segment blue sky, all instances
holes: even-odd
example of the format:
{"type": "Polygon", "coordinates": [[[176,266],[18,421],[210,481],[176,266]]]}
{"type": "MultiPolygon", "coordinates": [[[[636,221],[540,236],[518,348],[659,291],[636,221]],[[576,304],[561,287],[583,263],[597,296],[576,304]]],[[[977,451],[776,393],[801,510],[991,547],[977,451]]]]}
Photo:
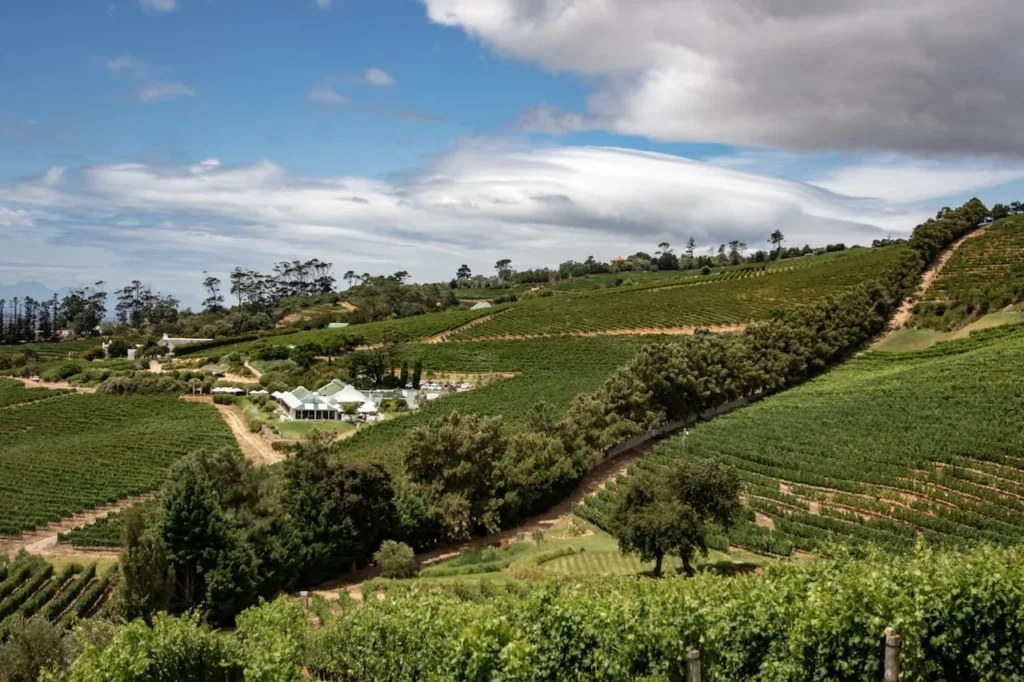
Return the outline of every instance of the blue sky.
{"type": "Polygon", "coordinates": [[[1022,26],[1022,8],[1005,0],[907,0],[897,15],[886,1],[780,4],[753,0],[741,15],[708,0],[528,0],[38,0],[3,3],[0,16],[0,230],[8,246],[0,255],[0,285],[33,279],[53,288],[101,278],[117,282],[139,276],[192,301],[203,269],[225,273],[235,265],[268,269],[275,259],[315,256],[358,271],[409,270],[417,280],[441,279],[463,261],[482,271],[504,254],[525,267],[594,255],[602,258],[692,236],[709,246],[737,237],[751,243],[780,226],[794,242],[870,241],[873,236],[905,233],[940,206],[977,195],[990,203],[1024,196],[1022,97],[1012,79],[1022,57],[999,44],[1022,26]]]}

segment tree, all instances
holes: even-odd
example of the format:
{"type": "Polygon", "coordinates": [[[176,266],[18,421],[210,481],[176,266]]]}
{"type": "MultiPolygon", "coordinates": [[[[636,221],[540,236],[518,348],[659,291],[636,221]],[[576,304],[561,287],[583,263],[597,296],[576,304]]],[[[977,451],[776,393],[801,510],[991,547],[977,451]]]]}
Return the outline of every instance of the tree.
{"type": "Polygon", "coordinates": [[[38,617],[27,620],[20,615],[13,615],[6,624],[7,641],[0,646],[0,680],[7,682],[34,682],[40,678],[41,671],[62,672],[67,667],[70,656],[68,640],[63,637],[62,629],[44,618],[38,617]]]}
{"type": "Polygon", "coordinates": [[[409,437],[409,446],[405,457],[406,471],[434,514],[444,526],[449,539],[464,539],[479,531],[495,532],[500,526],[501,497],[505,486],[504,471],[506,444],[501,418],[489,418],[453,412],[446,417],[414,430],[409,437]]]}
{"type": "Polygon", "coordinates": [[[662,560],[666,554],[678,554],[688,575],[692,573],[691,559],[698,553],[706,555],[708,527],[712,522],[728,528],[739,508],[739,478],[733,470],[711,461],[686,461],[662,471],[646,469],[629,478],[615,514],[617,520],[614,532],[622,552],[636,554],[644,561],[655,561],[654,576],[661,575],[662,560]]]}
{"type": "Polygon", "coordinates": [[[685,252],[687,257],[693,260],[695,253],[696,243],[694,238],[691,235],[688,239],[685,252]]]}
{"type": "Polygon", "coordinates": [[[399,381],[399,386],[404,389],[408,383],[409,377],[409,366],[407,360],[403,360],[401,367],[399,381]]]}
{"type": "Polygon", "coordinates": [[[107,347],[107,356],[110,358],[126,358],[130,346],[122,339],[116,338],[110,341],[107,347]]]}
{"type": "Polygon", "coordinates": [[[294,457],[288,459],[284,464],[285,504],[299,551],[300,582],[315,582],[366,562],[384,539],[393,533],[395,522],[394,491],[390,476],[379,463],[334,463],[329,457],[333,439],[331,435],[314,431],[300,446],[294,457]]]}
{"type": "Polygon", "coordinates": [[[499,280],[504,282],[508,281],[512,278],[513,272],[510,259],[505,258],[497,261],[495,265],[495,269],[499,280]]]}
{"type": "Polygon", "coordinates": [[[203,282],[203,286],[207,293],[207,297],[203,303],[204,309],[211,312],[223,310],[224,298],[220,292],[221,282],[219,278],[209,275],[204,271],[203,275],[207,275],[203,282]]]}
{"type": "Polygon", "coordinates": [[[421,358],[418,358],[415,362],[413,369],[411,381],[413,389],[419,390],[421,385],[422,372],[423,368],[423,362],[421,358]]]}
{"type": "Polygon", "coordinates": [[[122,616],[128,621],[141,617],[148,625],[152,625],[153,617],[156,613],[167,609],[173,593],[175,584],[175,573],[168,560],[165,544],[158,530],[138,507],[131,507],[123,516],[122,544],[123,549],[120,560],[121,570],[123,578],[118,589],[117,600],[122,616]]]}
{"type": "Polygon", "coordinates": [[[658,246],[658,251],[654,252],[658,255],[671,252],[671,248],[669,242],[661,242],[658,246]]]}
{"type": "Polygon", "coordinates": [[[780,254],[782,245],[785,238],[781,230],[777,229],[770,235],[769,241],[772,245],[775,252],[775,257],[778,258],[780,254]]]}
{"type": "Polygon", "coordinates": [[[386,578],[409,578],[414,576],[416,572],[416,564],[414,552],[407,544],[390,540],[385,540],[374,554],[374,561],[381,570],[382,576],[386,578]]]}
{"type": "Polygon", "coordinates": [[[991,218],[994,220],[998,220],[1010,216],[1011,208],[1001,203],[996,203],[991,210],[991,218]]]}
{"type": "Polygon", "coordinates": [[[472,277],[472,273],[470,268],[467,264],[463,264],[458,268],[456,278],[461,281],[470,279],[472,277]]]}

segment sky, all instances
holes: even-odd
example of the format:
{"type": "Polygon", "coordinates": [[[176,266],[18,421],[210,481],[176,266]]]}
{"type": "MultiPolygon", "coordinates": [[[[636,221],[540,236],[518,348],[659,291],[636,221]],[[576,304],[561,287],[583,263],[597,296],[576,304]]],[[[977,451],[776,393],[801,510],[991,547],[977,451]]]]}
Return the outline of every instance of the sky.
{"type": "Polygon", "coordinates": [[[779,228],[789,244],[870,243],[874,238],[903,235],[940,208],[977,196],[988,204],[1024,199],[1024,51],[1019,46],[1024,7],[1018,0],[621,0],[35,0],[0,3],[0,293],[30,281],[54,290],[104,280],[111,289],[138,278],[195,306],[205,272],[225,277],[236,266],[269,271],[275,261],[315,258],[335,263],[335,273],[408,271],[416,281],[448,280],[462,262],[481,274],[506,257],[522,268],[653,251],[664,240],[680,248],[692,235],[703,250],[736,239],[758,249],[779,228]]]}

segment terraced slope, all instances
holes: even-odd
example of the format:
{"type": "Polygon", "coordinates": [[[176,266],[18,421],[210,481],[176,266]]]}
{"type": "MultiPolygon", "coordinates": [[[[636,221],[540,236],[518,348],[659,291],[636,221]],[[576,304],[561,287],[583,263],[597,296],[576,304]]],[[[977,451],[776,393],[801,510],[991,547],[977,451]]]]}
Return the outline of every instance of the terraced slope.
{"type": "Polygon", "coordinates": [[[96,563],[85,566],[69,563],[59,570],[45,561],[33,557],[18,559],[8,564],[0,564],[0,640],[5,638],[9,628],[17,616],[25,618],[43,618],[69,629],[77,620],[96,614],[103,606],[110,593],[117,570],[116,564],[98,572],[96,563]]]}
{"type": "MultiPolygon", "coordinates": [[[[921,537],[938,544],[960,545],[981,542],[1012,544],[1024,541],[1024,387],[1024,324],[978,331],[965,340],[946,343],[915,353],[869,353],[811,382],[693,429],[687,437],[672,437],[637,465],[654,469],[684,457],[716,458],[735,467],[742,474],[749,521],[729,536],[734,544],[785,554],[794,548],[812,551],[828,540],[875,543],[895,550],[909,549],[921,537]]],[[[580,514],[607,528],[617,498],[617,486],[613,484],[580,507],[580,514]]]]}
{"type": "Polygon", "coordinates": [[[0,408],[10,407],[15,405],[33,402],[46,399],[70,392],[63,390],[54,390],[43,388],[28,388],[20,381],[8,379],[0,379],[0,408]]]}
{"type": "Polygon", "coordinates": [[[88,509],[151,490],[162,484],[170,464],[180,457],[202,449],[237,447],[234,437],[212,406],[181,401],[167,396],[116,397],[95,394],[67,396],[57,401],[35,402],[0,411],[0,534],[13,535],[88,509]]]}
{"type": "Polygon", "coordinates": [[[974,318],[987,312],[994,312],[1008,305],[1020,302],[1024,296],[1024,216],[1014,216],[988,226],[983,233],[967,241],[952,256],[932,285],[926,302],[918,307],[915,323],[919,326],[946,330],[954,328],[967,318],[974,318]]]}
{"type": "Polygon", "coordinates": [[[897,260],[903,252],[902,247],[877,249],[859,249],[838,254],[834,257],[797,261],[790,266],[755,270],[739,270],[701,277],[683,278],[674,283],[664,280],[571,296],[556,296],[519,302],[508,311],[464,330],[457,330],[450,338],[454,341],[610,332],[639,329],[649,330],[731,325],[767,318],[810,304],[875,277],[881,269],[897,260]]]}

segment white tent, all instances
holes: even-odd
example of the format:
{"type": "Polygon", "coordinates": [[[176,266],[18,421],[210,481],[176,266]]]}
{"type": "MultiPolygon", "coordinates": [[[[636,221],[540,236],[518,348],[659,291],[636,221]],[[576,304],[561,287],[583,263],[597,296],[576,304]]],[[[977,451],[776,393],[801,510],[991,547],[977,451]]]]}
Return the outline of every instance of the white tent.
{"type": "Polygon", "coordinates": [[[376,414],[378,410],[377,406],[371,401],[365,401],[356,411],[361,414],[376,414]]]}
{"type": "Polygon", "coordinates": [[[332,401],[336,404],[349,403],[366,403],[368,400],[367,396],[356,389],[351,385],[347,385],[346,387],[331,397],[332,401]]]}
{"type": "Polygon", "coordinates": [[[217,394],[229,394],[238,395],[246,393],[243,389],[235,387],[218,387],[212,389],[210,393],[217,394]]]}

